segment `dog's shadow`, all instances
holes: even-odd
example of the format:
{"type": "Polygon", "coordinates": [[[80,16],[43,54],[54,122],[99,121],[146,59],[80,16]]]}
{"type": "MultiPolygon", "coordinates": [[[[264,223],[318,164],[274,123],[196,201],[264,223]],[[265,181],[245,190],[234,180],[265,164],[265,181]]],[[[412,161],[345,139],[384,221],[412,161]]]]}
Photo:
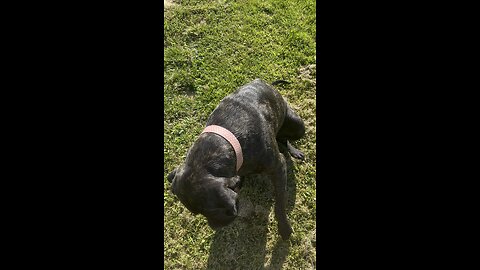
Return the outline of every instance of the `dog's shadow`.
{"type": "MultiPolygon", "coordinates": [[[[243,180],[242,188],[239,194],[241,216],[237,217],[232,224],[215,232],[212,242],[207,265],[207,269],[281,269],[284,262],[288,254],[290,246],[290,240],[283,241],[277,231],[269,231],[269,225],[277,227],[277,222],[274,216],[274,200],[273,187],[268,177],[259,175],[245,177],[243,180]],[[268,238],[273,238],[276,243],[271,253],[271,257],[268,263],[266,261],[267,252],[266,247],[268,238]]],[[[294,165],[289,154],[285,154],[287,165],[288,178],[287,183],[287,214],[291,212],[295,204],[296,194],[296,183],[294,173],[294,165]]]]}

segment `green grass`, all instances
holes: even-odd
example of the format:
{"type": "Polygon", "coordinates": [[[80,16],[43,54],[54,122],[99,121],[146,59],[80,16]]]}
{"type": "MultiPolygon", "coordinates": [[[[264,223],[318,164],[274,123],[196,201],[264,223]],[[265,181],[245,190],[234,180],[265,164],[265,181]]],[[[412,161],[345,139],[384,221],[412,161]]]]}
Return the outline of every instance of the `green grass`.
{"type": "Polygon", "coordinates": [[[164,177],[164,264],[167,269],[314,269],[316,264],[316,185],[315,181],[316,171],[316,116],[315,93],[316,89],[315,68],[316,5],[314,0],[259,0],[225,1],[198,0],[194,1],[179,1],[164,11],[164,53],[164,101],[164,154],[165,158],[164,177]],[[262,176],[248,176],[240,193],[240,208],[249,213],[249,218],[238,218],[230,225],[216,232],[209,228],[205,218],[201,215],[193,216],[171,193],[166,176],[170,171],[183,162],[187,151],[203,128],[208,116],[223,98],[240,86],[256,78],[271,82],[278,79],[289,80],[292,84],[277,88],[304,120],[307,129],[306,136],[294,144],[307,155],[305,161],[292,160],[289,164],[288,193],[288,215],[294,230],[290,240],[283,242],[278,234],[273,212],[274,201],[270,181],[262,176]]]}

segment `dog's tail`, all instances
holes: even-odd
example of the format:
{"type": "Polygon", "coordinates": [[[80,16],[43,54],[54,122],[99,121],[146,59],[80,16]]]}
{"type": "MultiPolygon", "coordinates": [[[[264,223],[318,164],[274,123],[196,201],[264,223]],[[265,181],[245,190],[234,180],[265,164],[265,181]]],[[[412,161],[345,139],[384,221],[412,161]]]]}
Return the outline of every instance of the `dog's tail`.
{"type": "Polygon", "coordinates": [[[283,80],[277,80],[273,82],[270,84],[273,86],[280,84],[290,84],[290,82],[283,80]]]}

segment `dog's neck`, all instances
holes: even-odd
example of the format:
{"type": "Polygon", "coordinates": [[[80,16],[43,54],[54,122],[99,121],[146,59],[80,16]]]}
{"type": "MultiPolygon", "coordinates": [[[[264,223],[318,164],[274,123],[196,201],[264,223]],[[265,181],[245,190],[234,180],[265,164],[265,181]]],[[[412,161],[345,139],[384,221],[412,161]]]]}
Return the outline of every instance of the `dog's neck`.
{"type": "Polygon", "coordinates": [[[218,177],[232,177],[237,175],[236,166],[236,155],[231,145],[225,139],[218,135],[213,133],[202,133],[194,144],[188,154],[186,163],[187,162],[190,167],[195,167],[198,169],[206,169],[208,173],[218,177]]]}
{"type": "Polygon", "coordinates": [[[236,159],[236,171],[238,172],[242,165],[243,161],[243,155],[241,146],[238,140],[233,133],[226,129],[220,126],[216,125],[209,125],[202,131],[202,135],[204,133],[213,133],[218,135],[225,139],[232,146],[235,153],[236,159]]]}

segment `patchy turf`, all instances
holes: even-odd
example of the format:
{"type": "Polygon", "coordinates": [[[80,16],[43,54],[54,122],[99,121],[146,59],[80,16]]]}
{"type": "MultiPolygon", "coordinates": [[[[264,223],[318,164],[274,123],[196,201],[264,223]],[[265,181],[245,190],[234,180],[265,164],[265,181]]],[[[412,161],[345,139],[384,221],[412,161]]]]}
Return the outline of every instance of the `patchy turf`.
{"type": "Polygon", "coordinates": [[[164,9],[169,8],[175,5],[173,1],[171,0],[164,0],[164,9]]]}
{"type": "Polygon", "coordinates": [[[164,95],[165,99],[164,118],[164,154],[165,158],[164,179],[164,248],[165,269],[314,269],[316,264],[316,185],[315,181],[316,171],[316,103],[315,12],[316,4],[314,0],[300,1],[273,0],[213,1],[208,0],[186,1],[178,0],[164,10],[164,53],[164,95]],[[306,123],[306,137],[293,143],[306,154],[306,161],[289,160],[288,197],[288,215],[294,231],[289,241],[282,241],[278,234],[273,212],[274,198],[269,180],[261,176],[248,176],[239,194],[241,216],[230,225],[216,232],[209,228],[203,215],[194,216],[171,194],[166,175],[184,160],[187,151],[204,127],[207,118],[223,97],[256,78],[261,78],[269,82],[279,79],[287,80],[293,83],[277,88],[306,123]]]}

